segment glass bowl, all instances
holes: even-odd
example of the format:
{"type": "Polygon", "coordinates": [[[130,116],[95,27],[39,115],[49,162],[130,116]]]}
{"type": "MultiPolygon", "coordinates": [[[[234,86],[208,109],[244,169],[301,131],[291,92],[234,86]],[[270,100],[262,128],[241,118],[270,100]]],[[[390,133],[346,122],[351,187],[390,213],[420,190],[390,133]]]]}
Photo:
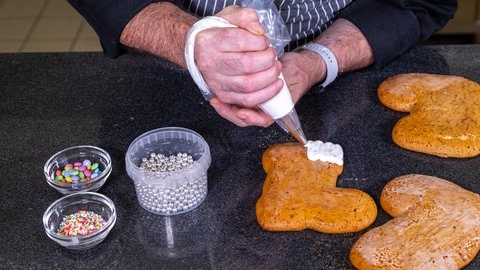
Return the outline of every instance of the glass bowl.
{"type": "Polygon", "coordinates": [[[111,199],[102,194],[91,192],[79,192],[64,196],[51,204],[44,213],[43,218],[43,223],[47,236],[62,246],[69,249],[78,250],[89,249],[99,244],[106,238],[116,221],[117,215],[115,206],[111,199]],[[91,224],[87,227],[85,224],[91,224]]]}
{"type": "Polygon", "coordinates": [[[98,191],[104,185],[112,170],[111,156],[106,151],[100,148],[88,145],[81,145],[72,147],[59,151],[49,158],[44,167],[44,174],[48,184],[63,194],[68,194],[83,191],[98,191]]]}
{"type": "Polygon", "coordinates": [[[134,182],[139,204],[146,210],[156,214],[165,215],[174,215],[187,212],[195,208],[203,202],[207,195],[207,171],[211,162],[210,149],[204,138],[194,131],[179,127],[167,127],[149,131],[136,138],[130,145],[127,151],[125,159],[127,173],[134,182]],[[172,160],[171,164],[167,163],[172,160]]]}

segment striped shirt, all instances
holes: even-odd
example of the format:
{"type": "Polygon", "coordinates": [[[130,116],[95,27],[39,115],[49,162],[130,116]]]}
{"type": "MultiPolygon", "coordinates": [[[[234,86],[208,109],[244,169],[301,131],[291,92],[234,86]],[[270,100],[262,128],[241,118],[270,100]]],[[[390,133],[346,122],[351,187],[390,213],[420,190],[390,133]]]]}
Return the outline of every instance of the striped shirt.
{"type": "MultiPolygon", "coordinates": [[[[289,47],[294,48],[302,44],[312,40],[320,33],[328,27],[339,11],[354,0],[273,0],[279,10],[281,15],[284,20],[292,40],[289,47]]],[[[230,5],[241,5],[241,0],[184,0],[184,7],[191,12],[201,17],[213,15],[230,5]]]]}

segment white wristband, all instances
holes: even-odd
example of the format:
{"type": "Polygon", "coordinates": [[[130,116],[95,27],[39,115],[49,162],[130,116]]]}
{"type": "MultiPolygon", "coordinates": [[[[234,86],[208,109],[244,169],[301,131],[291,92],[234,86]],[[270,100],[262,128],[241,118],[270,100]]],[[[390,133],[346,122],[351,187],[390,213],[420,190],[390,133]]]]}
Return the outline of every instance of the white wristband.
{"type": "Polygon", "coordinates": [[[220,17],[214,16],[207,16],[200,20],[195,23],[190,30],[187,35],[186,39],[185,52],[184,51],[187,66],[192,78],[200,89],[202,94],[207,101],[213,98],[213,94],[204,80],[202,75],[198,69],[196,65],[194,57],[195,39],[197,34],[201,31],[209,28],[216,27],[237,27],[226,20],[220,17]]]}
{"type": "Polygon", "coordinates": [[[307,49],[312,51],[320,55],[323,59],[326,65],[326,77],[324,81],[320,86],[324,88],[334,81],[336,78],[338,74],[338,63],[335,56],[331,50],[326,47],[321,45],[317,43],[307,43],[300,48],[305,49],[307,49]]]}

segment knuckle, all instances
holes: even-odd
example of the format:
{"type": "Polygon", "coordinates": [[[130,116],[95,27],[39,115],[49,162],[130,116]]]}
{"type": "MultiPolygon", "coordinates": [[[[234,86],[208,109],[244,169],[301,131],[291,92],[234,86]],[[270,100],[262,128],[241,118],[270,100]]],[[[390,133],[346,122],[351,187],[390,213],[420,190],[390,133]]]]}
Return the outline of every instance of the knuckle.
{"type": "Polygon", "coordinates": [[[227,68],[234,70],[238,73],[242,74],[246,73],[249,69],[249,67],[247,63],[246,65],[246,60],[241,58],[228,58],[230,59],[226,59],[224,63],[227,68]]]}
{"type": "Polygon", "coordinates": [[[239,76],[238,79],[237,79],[232,82],[236,90],[243,93],[249,93],[253,91],[254,90],[253,83],[249,79],[244,76],[239,76]]]}
{"type": "Polygon", "coordinates": [[[242,100],[242,104],[245,108],[246,107],[250,108],[255,106],[258,105],[256,101],[256,97],[254,95],[250,94],[246,94],[242,100]]]}
{"type": "Polygon", "coordinates": [[[202,30],[204,31],[200,31],[195,38],[195,48],[203,48],[208,47],[208,43],[210,39],[209,35],[208,34],[208,30],[202,30]]]}
{"type": "Polygon", "coordinates": [[[212,65],[213,67],[214,65],[211,60],[208,59],[201,56],[200,55],[197,59],[196,64],[198,69],[203,73],[211,69],[212,65]]]}

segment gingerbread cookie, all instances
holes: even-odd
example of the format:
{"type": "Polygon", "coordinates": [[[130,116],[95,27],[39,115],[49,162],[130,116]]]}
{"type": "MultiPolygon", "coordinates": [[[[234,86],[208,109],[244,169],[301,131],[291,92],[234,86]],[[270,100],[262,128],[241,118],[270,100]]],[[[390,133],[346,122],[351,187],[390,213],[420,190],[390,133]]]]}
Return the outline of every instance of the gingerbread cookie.
{"type": "Polygon", "coordinates": [[[357,189],[336,187],[337,177],[343,172],[343,166],[334,163],[308,160],[305,146],[297,143],[286,143],[273,146],[266,150],[262,158],[262,164],[267,175],[263,187],[261,196],[257,202],[256,207],[257,219],[262,228],[272,231],[295,231],[310,229],[326,233],[343,233],[360,231],[372,224],[377,215],[377,208],[373,199],[366,193],[357,189]]]}
{"type": "Polygon", "coordinates": [[[480,85],[463,77],[443,75],[411,73],[394,76],[384,81],[378,88],[378,96],[382,104],[392,109],[411,113],[398,121],[392,132],[392,139],[400,147],[413,151],[425,153],[442,157],[455,157],[460,158],[473,157],[480,154],[480,85]]]}
{"type": "Polygon", "coordinates": [[[381,195],[381,204],[383,209],[394,218],[383,225],[369,231],[360,237],[351,250],[350,259],[353,265],[358,269],[459,269],[471,262],[480,249],[480,196],[446,180],[431,176],[411,174],[396,178],[389,182],[384,188],[381,195]]]}

